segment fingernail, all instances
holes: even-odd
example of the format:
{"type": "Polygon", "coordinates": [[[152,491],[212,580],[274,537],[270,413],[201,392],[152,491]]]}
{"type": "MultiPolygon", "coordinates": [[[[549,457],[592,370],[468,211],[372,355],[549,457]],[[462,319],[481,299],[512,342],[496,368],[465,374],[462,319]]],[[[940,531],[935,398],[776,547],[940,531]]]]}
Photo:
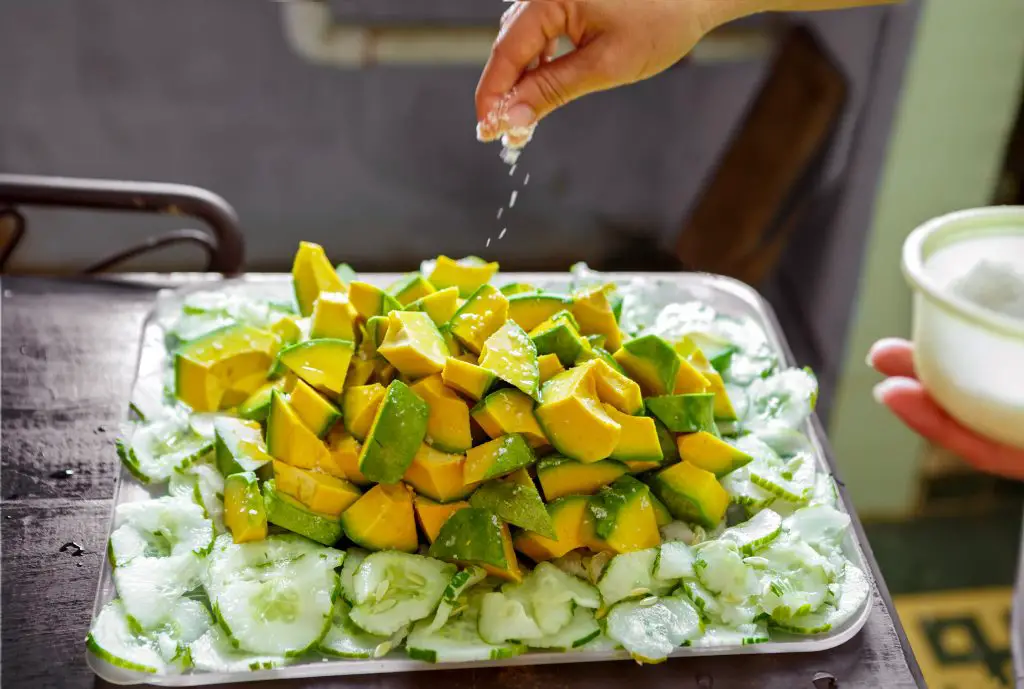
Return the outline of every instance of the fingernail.
{"type": "Polygon", "coordinates": [[[907,378],[899,377],[890,377],[875,385],[872,391],[873,397],[878,404],[885,404],[886,397],[891,393],[900,390],[914,389],[918,383],[907,378]]]}
{"type": "Polygon", "coordinates": [[[497,127],[492,123],[485,121],[479,121],[476,126],[476,137],[479,142],[490,142],[495,140],[498,136],[497,127]]]}
{"type": "Polygon", "coordinates": [[[533,109],[528,105],[520,103],[509,108],[504,119],[511,128],[532,126],[536,119],[536,115],[533,109]]]}

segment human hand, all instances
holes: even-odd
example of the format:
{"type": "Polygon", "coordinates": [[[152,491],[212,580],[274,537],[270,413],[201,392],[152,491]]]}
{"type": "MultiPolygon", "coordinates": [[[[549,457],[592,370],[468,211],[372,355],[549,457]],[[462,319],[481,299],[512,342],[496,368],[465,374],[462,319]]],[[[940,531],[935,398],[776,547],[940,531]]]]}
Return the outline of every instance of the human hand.
{"type": "Polygon", "coordinates": [[[882,339],[873,345],[868,356],[868,363],[887,378],[874,388],[875,398],[887,407],[909,427],[924,437],[956,454],[978,470],[1018,480],[1024,480],[1024,451],[1004,445],[981,436],[961,425],[939,406],[916,378],[913,363],[913,345],[903,339],[882,339]]]}

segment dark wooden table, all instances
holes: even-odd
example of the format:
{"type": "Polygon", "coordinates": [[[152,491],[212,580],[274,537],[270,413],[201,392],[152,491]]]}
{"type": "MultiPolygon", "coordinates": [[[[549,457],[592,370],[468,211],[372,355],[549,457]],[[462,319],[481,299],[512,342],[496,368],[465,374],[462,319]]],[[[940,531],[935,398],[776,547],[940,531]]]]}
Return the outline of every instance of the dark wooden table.
{"type": "MultiPolygon", "coordinates": [[[[156,295],[150,286],[95,281],[4,277],[0,283],[3,292],[0,343],[2,371],[2,464],[0,468],[2,551],[2,644],[0,648],[0,683],[6,689],[68,689],[101,684],[86,666],[84,644],[103,556],[112,497],[120,468],[113,448],[119,421],[125,410],[135,364],[141,324],[156,295]],[[73,540],[85,549],[79,556],[60,546],[73,540]]],[[[678,659],[644,669],[628,662],[451,671],[247,684],[262,687],[426,687],[438,682],[453,689],[509,686],[517,689],[610,688],[631,685],[677,689],[901,689],[926,686],[872,557],[868,552],[880,588],[872,593],[872,614],[862,633],[841,647],[824,653],[678,659]]]]}

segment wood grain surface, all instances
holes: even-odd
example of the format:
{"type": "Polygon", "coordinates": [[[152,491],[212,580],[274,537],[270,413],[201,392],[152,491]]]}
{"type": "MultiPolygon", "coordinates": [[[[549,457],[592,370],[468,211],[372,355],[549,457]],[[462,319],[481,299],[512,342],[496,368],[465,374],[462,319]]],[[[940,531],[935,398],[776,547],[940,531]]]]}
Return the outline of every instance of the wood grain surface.
{"type": "MultiPolygon", "coordinates": [[[[113,492],[120,472],[113,444],[127,401],[136,361],[141,324],[156,295],[152,289],[94,281],[4,277],[0,339],[0,414],[0,538],[3,544],[0,565],[0,685],[7,689],[68,689],[107,685],[93,676],[85,661],[85,642],[104,551],[113,492]],[[73,541],[85,550],[80,556],[60,546],[73,541]],[[66,468],[73,474],[58,477],[66,468]]],[[[440,671],[241,684],[246,687],[397,689],[442,685],[452,689],[512,687],[516,689],[608,689],[638,685],[658,689],[824,689],[828,688],[901,689],[925,686],[885,591],[875,590],[872,599],[872,613],[864,630],[853,640],[831,651],[811,654],[725,656],[671,660],[660,665],[644,667],[624,662],[440,671]]]]}

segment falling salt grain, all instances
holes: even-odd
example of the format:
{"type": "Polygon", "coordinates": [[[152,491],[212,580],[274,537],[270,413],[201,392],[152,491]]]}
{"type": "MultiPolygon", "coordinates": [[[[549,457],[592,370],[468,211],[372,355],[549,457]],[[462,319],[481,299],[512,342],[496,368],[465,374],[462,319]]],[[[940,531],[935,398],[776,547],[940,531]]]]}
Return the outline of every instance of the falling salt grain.
{"type": "Polygon", "coordinates": [[[513,176],[516,170],[517,166],[516,164],[512,164],[510,168],[509,175],[509,176],[513,176]]]}
{"type": "Polygon", "coordinates": [[[491,240],[489,237],[486,241],[486,246],[489,247],[491,242],[491,240]]]}
{"type": "Polygon", "coordinates": [[[497,212],[497,216],[495,217],[500,220],[503,214],[504,208],[499,208],[497,212]]]}
{"type": "Polygon", "coordinates": [[[511,193],[509,204],[509,208],[511,209],[515,204],[517,198],[518,192],[517,190],[513,190],[511,193]]]}
{"type": "Polygon", "coordinates": [[[502,229],[498,236],[498,239],[502,239],[506,233],[507,231],[507,227],[502,229]]]}
{"type": "Polygon", "coordinates": [[[523,184],[524,186],[528,184],[529,183],[530,175],[531,174],[527,173],[524,178],[523,184]]]}

